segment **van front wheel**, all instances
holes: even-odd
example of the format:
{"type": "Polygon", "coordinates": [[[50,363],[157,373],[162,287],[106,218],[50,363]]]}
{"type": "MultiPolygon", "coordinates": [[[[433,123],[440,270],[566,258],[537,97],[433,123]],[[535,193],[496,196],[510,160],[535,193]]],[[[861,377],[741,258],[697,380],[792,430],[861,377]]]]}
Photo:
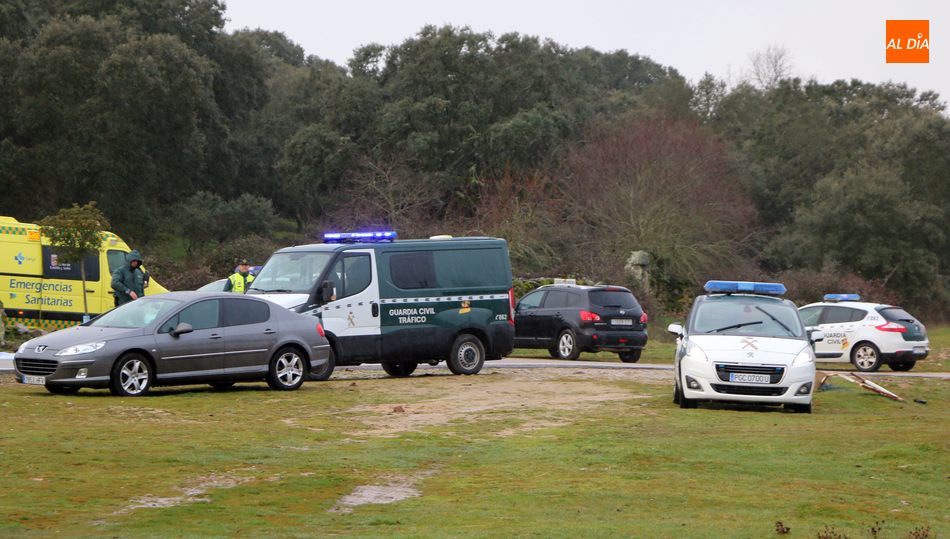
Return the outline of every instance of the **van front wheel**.
{"type": "Polygon", "coordinates": [[[485,359],[485,347],[479,338],[470,334],[462,334],[453,343],[447,365],[452,373],[458,375],[469,375],[476,374],[482,369],[485,359]]]}
{"type": "Polygon", "coordinates": [[[396,377],[408,377],[414,372],[418,365],[418,362],[400,362],[396,363],[390,362],[384,362],[382,365],[383,369],[389,376],[396,377]]]}

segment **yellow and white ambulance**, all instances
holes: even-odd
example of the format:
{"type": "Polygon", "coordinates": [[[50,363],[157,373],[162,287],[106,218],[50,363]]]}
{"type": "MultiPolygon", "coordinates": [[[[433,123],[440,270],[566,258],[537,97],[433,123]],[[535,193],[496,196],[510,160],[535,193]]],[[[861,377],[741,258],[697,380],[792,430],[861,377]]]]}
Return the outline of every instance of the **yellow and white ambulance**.
{"type": "MultiPolygon", "coordinates": [[[[78,324],[82,321],[83,313],[82,280],[78,263],[69,264],[59,260],[56,251],[42,235],[38,225],[22,223],[11,217],[0,216],[0,301],[11,323],[21,323],[28,326],[54,330],[78,324]]],[[[127,263],[126,256],[131,249],[121,238],[111,232],[101,232],[102,245],[98,254],[85,259],[87,300],[89,315],[95,316],[114,307],[114,298],[111,287],[111,274],[117,268],[127,263]]],[[[169,291],[157,283],[146,281],[146,296],[169,291]]]]}

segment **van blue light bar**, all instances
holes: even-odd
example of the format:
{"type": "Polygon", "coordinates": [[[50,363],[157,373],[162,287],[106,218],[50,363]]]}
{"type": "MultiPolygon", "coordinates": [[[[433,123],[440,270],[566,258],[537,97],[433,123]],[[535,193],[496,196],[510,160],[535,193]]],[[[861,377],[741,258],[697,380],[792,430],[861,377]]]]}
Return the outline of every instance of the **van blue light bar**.
{"type": "Polygon", "coordinates": [[[860,301],[861,299],[860,294],[851,293],[847,294],[839,293],[833,294],[827,294],[823,296],[824,301],[829,302],[854,301],[860,301]]]}
{"type": "Polygon", "coordinates": [[[360,243],[383,242],[393,242],[397,237],[396,231],[376,231],[374,232],[344,232],[340,233],[334,232],[328,233],[324,233],[324,243],[360,243]]]}
{"type": "Polygon", "coordinates": [[[722,293],[726,294],[737,293],[747,293],[769,295],[784,295],[786,292],[786,287],[780,283],[747,282],[743,281],[725,281],[709,280],[704,287],[707,293],[722,293]]]}

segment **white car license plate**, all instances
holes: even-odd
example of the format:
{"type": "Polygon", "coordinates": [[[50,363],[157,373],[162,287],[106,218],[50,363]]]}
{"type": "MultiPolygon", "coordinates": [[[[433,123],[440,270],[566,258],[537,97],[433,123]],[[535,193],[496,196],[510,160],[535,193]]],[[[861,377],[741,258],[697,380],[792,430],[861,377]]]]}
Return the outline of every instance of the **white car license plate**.
{"type": "Polygon", "coordinates": [[[770,383],[770,376],[766,374],[733,373],[730,373],[729,381],[739,383],[749,383],[766,384],[770,383]]]}
{"type": "Polygon", "coordinates": [[[923,354],[927,351],[926,347],[922,346],[915,346],[913,349],[913,353],[916,354],[923,354]]]}
{"type": "Polygon", "coordinates": [[[45,377],[42,376],[24,375],[22,377],[22,383],[26,384],[39,385],[45,385],[45,377]]]}
{"type": "Polygon", "coordinates": [[[612,325],[623,326],[632,326],[633,324],[633,320],[631,319],[612,319],[611,323],[612,325]]]}

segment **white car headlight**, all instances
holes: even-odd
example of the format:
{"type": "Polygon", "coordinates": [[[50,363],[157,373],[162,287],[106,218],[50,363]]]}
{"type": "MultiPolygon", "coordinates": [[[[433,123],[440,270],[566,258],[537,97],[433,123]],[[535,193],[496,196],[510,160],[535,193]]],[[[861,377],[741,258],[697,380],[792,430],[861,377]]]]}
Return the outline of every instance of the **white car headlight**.
{"type": "Polygon", "coordinates": [[[690,341],[687,346],[686,351],[686,356],[694,360],[706,362],[709,361],[704,351],[697,345],[690,341]]]}
{"type": "Polygon", "coordinates": [[[792,363],[792,366],[808,364],[814,362],[814,357],[810,348],[811,347],[805,347],[795,358],[792,363]]]}
{"type": "Polygon", "coordinates": [[[100,342],[82,344],[66,348],[56,353],[55,356],[69,356],[90,353],[100,349],[106,344],[105,340],[100,342]]]}

